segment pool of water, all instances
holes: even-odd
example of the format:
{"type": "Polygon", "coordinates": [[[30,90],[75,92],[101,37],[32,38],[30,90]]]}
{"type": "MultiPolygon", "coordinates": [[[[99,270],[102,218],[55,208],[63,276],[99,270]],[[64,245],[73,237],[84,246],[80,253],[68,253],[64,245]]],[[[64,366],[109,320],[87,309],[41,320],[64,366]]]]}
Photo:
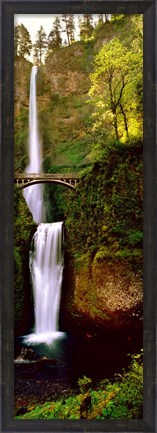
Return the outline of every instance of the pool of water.
{"type": "MultiPolygon", "coordinates": [[[[142,340],[141,336],[129,336],[124,334],[114,335],[109,334],[107,335],[93,335],[89,334],[82,336],[76,336],[63,333],[57,333],[53,341],[48,344],[44,342],[34,341],[29,339],[29,344],[24,343],[24,346],[33,349],[35,353],[39,355],[41,359],[45,358],[45,367],[46,365],[46,360],[56,360],[56,371],[60,368],[64,368],[64,372],[69,378],[78,378],[84,375],[90,377],[94,380],[98,380],[113,377],[114,374],[121,372],[123,368],[127,368],[130,363],[130,357],[128,354],[136,353],[142,348],[142,340]]],[[[19,352],[23,344],[23,339],[19,339],[19,352]]],[[[51,363],[46,366],[50,368],[51,363]]],[[[55,363],[52,368],[55,369],[55,363]]]]}

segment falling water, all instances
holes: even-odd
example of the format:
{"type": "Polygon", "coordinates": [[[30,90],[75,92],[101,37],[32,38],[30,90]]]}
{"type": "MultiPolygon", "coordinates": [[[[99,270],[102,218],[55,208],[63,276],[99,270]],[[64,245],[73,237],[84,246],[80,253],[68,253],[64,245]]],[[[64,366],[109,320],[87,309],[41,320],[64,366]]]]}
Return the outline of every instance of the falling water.
{"type": "MultiPolygon", "coordinates": [[[[26,343],[41,342],[51,343],[55,339],[64,335],[58,332],[58,320],[60,300],[62,280],[63,265],[62,246],[62,232],[63,234],[62,222],[50,223],[43,223],[44,218],[43,203],[43,193],[42,186],[37,184],[26,188],[24,192],[24,196],[29,208],[32,213],[34,221],[40,224],[39,225],[32,241],[32,250],[30,254],[30,268],[34,299],[35,326],[34,333],[23,338],[26,343]]],[[[29,165],[26,169],[27,173],[41,173],[41,145],[39,137],[37,114],[36,89],[37,66],[33,66],[31,75],[30,92],[29,119],[29,153],[30,161],[29,165]]]]}
{"type": "Polygon", "coordinates": [[[62,242],[62,222],[57,222],[55,223],[43,223],[39,225],[35,234],[34,235],[32,245],[32,250],[30,254],[30,264],[34,299],[35,321],[35,332],[27,337],[27,342],[50,342],[63,333],[58,333],[59,310],[61,291],[63,267],[62,242]]]}
{"type": "MultiPolygon", "coordinates": [[[[37,66],[33,66],[31,74],[30,87],[29,113],[29,164],[26,168],[26,173],[41,173],[42,169],[41,145],[39,134],[38,123],[37,111],[36,90],[36,79],[38,70],[37,66]]],[[[45,214],[43,204],[43,187],[40,183],[26,188],[23,193],[28,206],[33,216],[33,220],[39,224],[45,220],[45,214]]]]}

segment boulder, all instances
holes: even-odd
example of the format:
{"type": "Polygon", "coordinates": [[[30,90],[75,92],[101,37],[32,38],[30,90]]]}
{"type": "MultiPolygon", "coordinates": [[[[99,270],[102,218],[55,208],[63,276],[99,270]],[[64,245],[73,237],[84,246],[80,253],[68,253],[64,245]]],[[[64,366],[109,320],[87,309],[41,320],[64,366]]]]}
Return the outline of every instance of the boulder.
{"type": "Polygon", "coordinates": [[[142,328],[143,287],[142,276],[142,267],[140,263],[138,264],[119,259],[113,260],[105,260],[99,263],[93,263],[88,266],[84,265],[78,267],[74,261],[65,272],[63,286],[63,299],[61,304],[63,321],[63,327],[68,330],[72,330],[75,321],[75,330],[81,327],[87,339],[91,339],[97,332],[98,328],[102,327],[109,331],[128,330],[128,336],[130,336],[129,329],[142,328]],[[66,280],[70,288],[66,287],[66,280]]]}

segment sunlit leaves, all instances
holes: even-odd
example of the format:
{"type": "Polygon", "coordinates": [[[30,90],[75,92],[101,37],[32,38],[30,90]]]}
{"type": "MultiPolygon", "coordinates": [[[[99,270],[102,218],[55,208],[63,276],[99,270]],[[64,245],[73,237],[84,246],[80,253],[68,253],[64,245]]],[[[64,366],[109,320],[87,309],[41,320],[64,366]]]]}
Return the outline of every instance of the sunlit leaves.
{"type": "MultiPolygon", "coordinates": [[[[130,123],[137,115],[139,103],[138,91],[138,87],[142,87],[142,52],[134,52],[123,45],[121,41],[117,38],[113,38],[108,43],[104,44],[96,56],[94,63],[94,71],[90,76],[92,84],[89,95],[95,103],[97,115],[102,117],[102,122],[113,126],[116,138],[124,137],[123,136],[125,132],[127,140],[130,134],[130,123]],[[106,114],[103,118],[102,111],[106,114]]],[[[141,118],[138,119],[140,124],[141,118]]]]}

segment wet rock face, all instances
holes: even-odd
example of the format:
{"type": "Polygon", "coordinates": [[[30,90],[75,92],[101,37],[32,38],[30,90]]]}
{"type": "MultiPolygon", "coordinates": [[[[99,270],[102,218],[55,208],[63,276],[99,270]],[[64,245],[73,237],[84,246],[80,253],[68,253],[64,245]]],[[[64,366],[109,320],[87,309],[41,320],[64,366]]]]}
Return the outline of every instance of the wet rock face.
{"type": "Polygon", "coordinates": [[[14,92],[15,110],[15,114],[19,114],[21,108],[25,106],[28,110],[29,104],[29,95],[28,91],[29,87],[29,78],[32,65],[31,63],[24,58],[19,58],[18,61],[14,61],[14,75],[15,79],[14,84],[14,92]]]}
{"type": "Polygon", "coordinates": [[[73,93],[80,94],[86,94],[90,87],[90,79],[85,67],[84,67],[82,58],[85,54],[88,63],[91,63],[92,58],[88,58],[88,54],[85,52],[85,48],[78,43],[75,43],[70,46],[68,50],[68,57],[67,54],[67,49],[57,50],[50,54],[47,60],[45,65],[46,69],[46,75],[50,85],[52,94],[57,93],[63,96],[66,96],[73,93]]]}
{"type": "Polygon", "coordinates": [[[139,273],[134,273],[131,269],[129,265],[124,263],[118,262],[117,263],[111,262],[105,262],[107,263],[93,265],[89,274],[84,269],[78,274],[76,278],[75,299],[76,304],[79,304],[79,300],[82,286],[85,290],[85,299],[91,303],[92,294],[95,299],[97,306],[102,312],[112,313],[116,311],[127,311],[137,306],[142,300],[142,282],[139,273]]]}
{"type": "Polygon", "coordinates": [[[82,323],[85,321],[96,326],[100,325],[112,330],[121,329],[134,326],[142,326],[142,309],[143,295],[142,272],[139,266],[135,271],[131,264],[121,260],[109,261],[106,260],[100,263],[83,266],[79,269],[73,268],[73,275],[69,273],[68,278],[70,278],[69,287],[72,285],[71,293],[67,298],[67,308],[72,320],[82,323]]]}
{"type": "Polygon", "coordinates": [[[57,71],[50,75],[49,78],[52,89],[52,91],[64,96],[69,94],[76,93],[85,93],[88,91],[89,85],[89,81],[88,81],[83,73],[75,71],[67,71],[57,72],[57,71]],[[82,91],[80,90],[82,85],[82,81],[84,83],[84,87],[83,87],[82,91]],[[85,86],[86,83],[86,88],[85,86]]]}

